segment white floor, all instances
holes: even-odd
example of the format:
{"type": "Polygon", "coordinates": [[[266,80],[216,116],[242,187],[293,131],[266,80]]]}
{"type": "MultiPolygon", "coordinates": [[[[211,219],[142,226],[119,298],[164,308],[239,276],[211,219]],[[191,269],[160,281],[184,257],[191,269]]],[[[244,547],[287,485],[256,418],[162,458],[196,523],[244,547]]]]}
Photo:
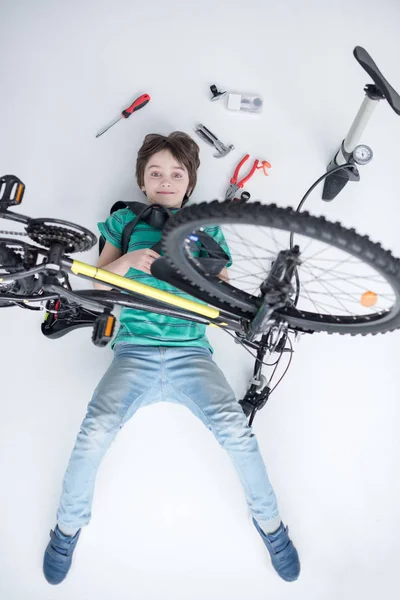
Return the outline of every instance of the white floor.
{"type": "MultiPolygon", "coordinates": [[[[79,330],[60,340],[48,341],[40,334],[41,315],[16,309],[0,312],[1,397],[0,402],[0,600],[107,599],[224,599],[367,600],[399,598],[398,563],[400,558],[399,409],[398,354],[400,332],[360,339],[318,334],[302,337],[289,372],[253,425],[283,514],[302,561],[301,577],[292,585],[284,582],[273,572],[267,552],[251,522],[240,484],[229,460],[209,431],[182,406],[159,404],[138,412],[122,431],[103,462],[97,481],[92,523],[82,533],[67,580],[56,588],[45,582],[41,564],[60,495],[63,474],[91,393],[110,362],[111,351],[93,347],[89,330],[79,330]]],[[[254,198],[294,207],[310,184],[321,175],[348,128],[362,100],[368,78],[352,56],[354,45],[364,45],[395,89],[400,90],[398,25],[400,14],[398,2],[315,2],[204,2],[194,5],[182,2],[144,4],[119,0],[19,3],[3,0],[0,9],[0,83],[0,173],[16,173],[27,185],[21,214],[69,219],[93,229],[116,199],[130,199],[135,192],[134,167],[136,153],[146,132],[191,131],[200,121],[237,150],[219,162],[213,158],[211,149],[201,142],[202,162],[194,202],[223,196],[236,162],[247,152],[272,162],[271,177],[254,180],[248,188],[254,198]],[[222,104],[209,102],[209,86],[214,82],[221,88],[263,94],[265,105],[263,115],[255,120],[226,112],[222,104]],[[135,97],[146,91],[153,97],[150,105],[97,140],[94,135],[135,97]]],[[[310,211],[357,228],[400,256],[398,229],[398,175],[400,119],[382,102],[369,124],[365,140],[375,151],[375,160],[363,170],[361,183],[349,185],[332,204],[322,203],[318,189],[305,205],[310,211]]],[[[210,330],[216,359],[240,397],[244,392],[253,367],[251,358],[224,333],[210,330]]],[[[95,248],[84,260],[96,261],[95,248]]]]}

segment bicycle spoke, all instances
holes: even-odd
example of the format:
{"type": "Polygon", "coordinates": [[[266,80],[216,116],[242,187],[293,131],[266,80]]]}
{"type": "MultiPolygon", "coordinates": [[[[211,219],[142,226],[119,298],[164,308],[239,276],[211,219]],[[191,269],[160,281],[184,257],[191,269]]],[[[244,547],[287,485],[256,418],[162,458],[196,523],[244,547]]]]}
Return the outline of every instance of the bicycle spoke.
{"type": "MultiPolygon", "coordinates": [[[[352,298],[347,295],[343,295],[341,299],[347,300],[347,301],[360,307],[360,297],[356,298],[352,298]]],[[[312,290],[308,290],[308,293],[313,295],[324,296],[332,297],[332,293],[322,292],[324,291],[312,290]]],[[[376,304],[375,304],[373,308],[374,308],[375,312],[379,312],[386,309],[384,308],[386,307],[376,304]]],[[[341,297],[337,294],[335,294],[335,298],[341,297]]]]}
{"type": "MultiPolygon", "coordinates": [[[[336,295],[331,293],[331,295],[338,303],[344,311],[350,314],[352,313],[347,309],[347,307],[341,302],[342,301],[337,299],[336,295]]],[[[339,291],[343,294],[347,295],[347,292],[338,287],[333,284],[329,284],[335,291],[339,291]]],[[[325,289],[329,291],[329,286],[325,285],[321,278],[316,280],[325,288],[325,289]]],[[[312,276],[312,272],[310,270],[306,268],[311,274],[312,276]]]]}
{"type": "MultiPolygon", "coordinates": [[[[352,286],[359,290],[363,293],[368,290],[365,285],[360,285],[349,279],[337,278],[327,279],[323,278],[324,283],[329,283],[336,282],[339,280],[345,281],[348,285],[352,286]]],[[[393,294],[391,295],[379,292],[377,292],[377,288],[375,284],[373,291],[375,291],[379,297],[388,299],[393,298],[393,294]]],[[[316,277],[312,277],[314,278],[310,280],[302,280],[302,284],[305,285],[316,281],[316,277]]],[[[355,289],[353,292],[349,292],[349,294],[360,294],[355,289]]],[[[369,277],[367,277],[368,283],[372,283],[369,277]]],[[[384,282],[380,281],[381,282],[373,282],[382,284],[384,282]]]]}
{"type": "MultiPolygon", "coordinates": [[[[326,279],[321,276],[317,276],[307,267],[303,265],[302,265],[313,277],[313,281],[315,282],[316,281],[320,283],[323,282],[326,284],[328,283],[335,291],[336,292],[338,291],[350,295],[350,293],[348,292],[344,292],[344,290],[330,281],[324,280],[326,279]]],[[[345,279],[339,277],[334,279],[335,283],[336,282],[344,281],[347,284],[352,284],[351,280],[345,279]]],[[[366,291],[366,287],[358,286],[364,292],[366,291]]]]}
{"type": "MultiPolygon", "coordinates": [[[[250,248],[251,253],[252,255],[252,257],[255,261],[257,265],[258,263],[259,268],[262,269],[262,265],[258,256],[255,255],[255,248],[250,248]]],[[[239,236],[243,244],[244,239],[239,236]]]]}
{"type": "MultiPolygon", "coordinates": [[[[300,312],[304,310],[337,317],[376,313],[386,311],[394,304],[396,299],[388,282],[374,269],[365,264],[362,260],[342,249],[320,239],[315,239],[304,234],[294,233],[293,246],[297,245],[300,249],[300,263],[298,267],[300,286],[297,308],[300,312]],[[364,306],[363,297],[368,291],[376,295],[372,306],[364,306]]],[[[232,265],[229,271],[229,284],[255,297],[260,297],[260,285],[266,281],[273,265],[281,251],[290,250],[288,235],[288,231],[270,226],[236,224],[223,227],[224,236],[232,255],[232,265]]]]}
{"type": "MultiPolygon", "coordinates": [[[[320,313],[320,309],[319,306],[324,306],[324,304],[317,302],[311,297],[306,289],[302,289],[306,294],[308,299],[312,304],[315,308],[317,313],[320,313]]],[[[300,313],[300,309],[298,309],[299,311],[300,313]]],[[[326,303],[325,306],[327,306],[326,303]]]]}
{"type": "MultiPolygon", "coordinates": [[[[308,257],[309,260],[314,259],[315,261],[315,257],[329,250],[333,251],[332,250],[332,247],[328,244],[325,243],[325,247],[318,251],[313,255],[310,257],[308,257]]],[[[357,263],[361,262],[356,258],[350,255],[349,254],[347,260],[351,261],[352,260],[356,263],[357,263]]],[[[332,261],[336,259],[332,259],[320,258],[316,260],[332,261]]],[[[339,252],[340,250],[336,248],[334,249],[339,252]]],[[[321,243],[323,242],[318,242],[321,243]]]]}

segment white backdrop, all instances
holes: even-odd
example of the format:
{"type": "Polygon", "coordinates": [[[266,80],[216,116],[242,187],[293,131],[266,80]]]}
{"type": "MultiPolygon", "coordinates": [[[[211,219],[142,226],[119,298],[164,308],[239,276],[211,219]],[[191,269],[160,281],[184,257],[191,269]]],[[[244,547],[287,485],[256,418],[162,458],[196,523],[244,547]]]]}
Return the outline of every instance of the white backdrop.
{"type": "MultiPolygon", "coordinates": [[[[42,576],[42,557],[55,516],[64,471],[92,391],[112,358],[112,350],[93,347],[89,330],[79,330],[58,341],[47,341],[40,332],[41,314],[15,309],[0,312],[1,358],[0,489],[0,597],[5,600],[51,600],[56,598],[225,599],[352,599],[399,598],[400,588],[397,575],[400,547],[399,420],[397,361],[400,332],[361,339],[317,334],[301,339],[289,373],[253,424],[281,507],[302,562],[301,578],[289,586],[273,572],[266,549],[252,525],[239,481],[227,456],[204,425],[182,406],[158,404],[138,412],[122,431],[102,463],[97,484],[91,525],[82,532],[68,579],[55,589],[42,576]]],[[[138,2],[123,0],[0,0],[0,172],[17,174],[27,187],[20,213],[73,220],[93,230],[117,199],[135,199],[134,158],[146,132],[192,131],[200,121],[237,150],[217,161],[208,146],[200,141],[202,162],[193,202],[222,198],[235,165],[245,153],[272,162],[270,178],[255,177],[247,187],[254,199],[295,207],[308,186],[323,172],[355,115],[370,80],[352,56],[354,45],[365,46],[392,85],[400,91],[398,22],[400,10],[397,0],[368,1],[264,1],[138,2]],[[258,117],[227,112],[222,103],[210,103],[209,84],[225,89],[261,93],[265,99],[264,112],[258,117]],[[96,140],[94,135],[142,92],[152,95],[149,105],[96,140]]],[[[307,210],[354,227],[400,256],[398,229],[398,179],[400,120],[384,101],[380,103],[363,139],[376,152],[373,162],[362,170],[362,183],[348,185],[333,203],[322,203],[318,189],[306,203],[307,210]]],[[[252,359],[223,332],[209,330],[216,358],[239,396],[245,391],[253,366],[252,359]]],[[[96,261],[96,248],[84,260],[96,261]]]]}

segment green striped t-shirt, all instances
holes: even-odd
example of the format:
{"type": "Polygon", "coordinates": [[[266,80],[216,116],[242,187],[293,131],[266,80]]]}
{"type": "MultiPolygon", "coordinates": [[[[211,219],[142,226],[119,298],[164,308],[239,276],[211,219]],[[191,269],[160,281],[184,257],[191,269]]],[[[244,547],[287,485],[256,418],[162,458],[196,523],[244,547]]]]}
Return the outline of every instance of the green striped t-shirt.
{"type": "MultiPolygon", "coordinates": [[[[120,327],[111,345],[113,349],[118,342],[124,342],[135,344],[157,346],[201,346],[213,350],[205,334],[206,325],[165,315],[128,308],[122,308],[120,318],[120,327]]],[[[135,219],[135,215],[130,209],[126,208],[117,211],[110,215],[105,222],[98,223],[98,228],[101,234],[112,244],[121,250],[122,233],[126,224],[135,219]]],[[[161,240],[162,231],[151,226],[142,220],[139,220],[130,238],[128,252],[151,247],[161,240]]],[[[196,299],[171,285],[137,269],[129,268],[125,276],[140,282],[175,294],[191,300],[196,299]]],[[[206,233],[213,237],[230,257],[229,249],[222,232],[219,226],[204,228],[206,233]]],[[[200,249],[199,256],[203,255],[204,251],[200,249]]],[[[226,265],[231,266],[231,260],[226,265]]],[[[174,209],[173,213],[181,209],[174,209]]]]}

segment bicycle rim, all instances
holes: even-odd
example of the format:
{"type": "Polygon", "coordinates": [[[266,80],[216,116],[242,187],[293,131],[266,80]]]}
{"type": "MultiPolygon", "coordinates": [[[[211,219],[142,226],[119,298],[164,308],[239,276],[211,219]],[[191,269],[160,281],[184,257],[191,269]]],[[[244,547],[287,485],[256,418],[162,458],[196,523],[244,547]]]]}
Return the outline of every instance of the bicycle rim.
{"type": "Polygon", "coordinates": [[[192,284],[208,293],[211,304],[214,297],[229,303],[232,307],[256,313],[262,302],[259,289],[279,251],[289,248],[290,233],[294,233],[294,243],[299,245],[301,263],[298,270],[300,280],[299,303],[294,307],[294,296],[286,307],[275,312],[276,319],[283,319],[291,326],[301,330],[355,335],[390,331],[400,327],[400,261],[378,244],[337,223],[332,223],[321,217],[315,217],[306,212],[297,213],[291,209],[257,203],[243,205],[216,201],[185,208],[168,221],[163,234],[163,251],[170,263],[192,284]],[[229,270],[229,283],[205,273],[191,251],[190,239],[199,230],[220,225],[232,254],[233,263],[229,270]]]}

